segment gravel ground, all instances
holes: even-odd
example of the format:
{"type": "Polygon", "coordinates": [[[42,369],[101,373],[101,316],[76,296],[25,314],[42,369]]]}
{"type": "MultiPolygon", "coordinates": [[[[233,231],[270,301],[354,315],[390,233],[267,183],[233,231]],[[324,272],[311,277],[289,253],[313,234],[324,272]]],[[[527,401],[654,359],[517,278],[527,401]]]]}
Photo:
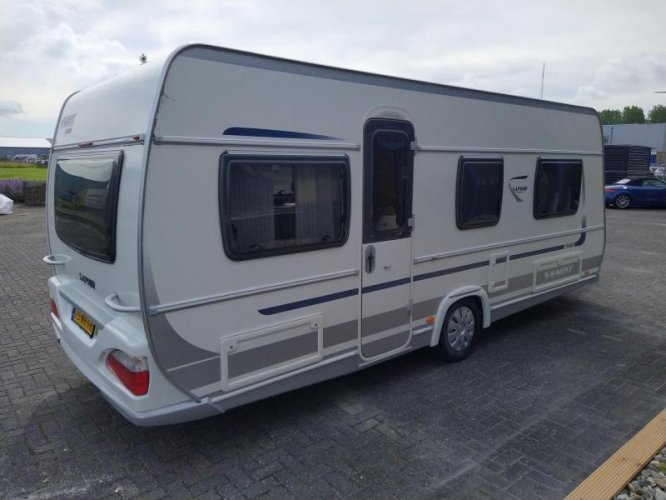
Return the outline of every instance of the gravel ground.
{"type": "Polygon", "coordinates": [[[635,479],[631,481],[623,491],[615,497],[615,500],[637,500],[641,499],[652,500],[666,500],[666,447],[664,447],[645,468],[645,469],[638,474],[635,479]]]}

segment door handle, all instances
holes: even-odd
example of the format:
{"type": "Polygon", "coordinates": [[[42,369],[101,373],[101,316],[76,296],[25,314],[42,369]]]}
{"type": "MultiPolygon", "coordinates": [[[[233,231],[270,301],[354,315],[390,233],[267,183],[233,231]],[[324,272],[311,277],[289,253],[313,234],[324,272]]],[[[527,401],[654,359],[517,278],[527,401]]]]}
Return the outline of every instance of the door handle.
{"type": "Polygon", "coordinates": [[[365,257],[365,267],[366,273],[372,273],[374,270],[376,261],[375,260],[375,248],[371,245],[366,248],[365,257]]]}

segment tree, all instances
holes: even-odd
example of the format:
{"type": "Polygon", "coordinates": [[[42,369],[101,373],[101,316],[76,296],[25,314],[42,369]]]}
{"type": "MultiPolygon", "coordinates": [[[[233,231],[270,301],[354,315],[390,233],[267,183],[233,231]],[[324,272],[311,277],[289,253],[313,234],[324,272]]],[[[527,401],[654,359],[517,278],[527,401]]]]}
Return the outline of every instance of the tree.
{"type": "Polygon", "coordinates": [[[662,105],[655,105],[650,111],[648,115],[648,121],[652,123],[666,123],[666,106],[662,105]]]}
{"type": "Polygon", "coordinates": [[[627,106],[623,108],[622,117],[622,123],[629,124],[634,124],[638,123],[640,124],[645,123],[645,117],[643,109],[637,106],[627,106]]]}
{"type": "Polygon", "coordinates": [[[622,113],[620,110],[612,109],[605,109],[598,113],[599,115],[602,125],[607,125],[618,124],[622,122],[622,113]]]}

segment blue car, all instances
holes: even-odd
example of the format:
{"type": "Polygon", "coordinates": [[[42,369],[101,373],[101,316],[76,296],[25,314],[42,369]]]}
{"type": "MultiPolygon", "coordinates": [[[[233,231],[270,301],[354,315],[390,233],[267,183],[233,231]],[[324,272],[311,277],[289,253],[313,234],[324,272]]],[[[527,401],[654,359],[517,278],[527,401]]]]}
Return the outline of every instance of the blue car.
{"type": "Polygon", "coordinates": [[[650,177],[631,178],[625,178],[613,184],[604,186],[606,205],[612,205],[620,209],[625,209],[631,207],[666,207],[666,183],[658,179],[650,177]]]}

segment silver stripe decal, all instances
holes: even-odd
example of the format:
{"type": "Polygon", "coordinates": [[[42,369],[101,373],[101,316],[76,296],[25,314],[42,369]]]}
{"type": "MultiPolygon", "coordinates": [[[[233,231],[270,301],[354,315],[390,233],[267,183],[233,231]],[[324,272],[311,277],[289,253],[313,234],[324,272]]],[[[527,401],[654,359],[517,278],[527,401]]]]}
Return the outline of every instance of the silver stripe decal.
{"type": "Polygon", "coordinates": [[[392,310],[372,316],[363,318],[361,324],[362,337],[366,337],[373,334],[389,330],[396,327],[409,324],[409,311],[405,307],[392,310]]]}
{"type": "Polygon", "coordinates": [[[388,354],[392,351],[407,345],[410,337],[410,333],[408,330],[376,341],[362,344],[362,350],[363,356],[370,358],[376,356],[384,354],[388,354]]]}
{"type": "Polygon", "coordinates": [[[167,369],[167,372],[170,372],[183,369],[213,360],[220,360],[220,355],[216,355],[208,358],[203,359],[177,366],[167,369]]]}
{"type": "MultiPolygon", "coordinates": [[[[502,290],[494,293],[489,293],[489,298],[496,298],[522,290],[529,289],[533,286],[533,272],[518,276],[509,278],[509,284],[508,288],[502,290]]],[[[413,322],[430,315],[435,315],[440,304],[444,297],[438,297],[413,304],[413,322]]],[[[583,259],[581,269],[581,273],[599,267],[603,258],[602,254],[597,256],[583,259]]],[[[483,288],[488,289],[485,285],[483,288]]]]}
{"type": "Polygon", "coordinates": [[[342,323],[328,327],[325,327],[323,331],[323,345],[324,349],[330,348],[332,346],[358,339],[358,320],[353,320],[348,322],[342,323]]]}
{"type": "Polygon", "coordinates": [[[220,357],[218,356],[201,362],[187,365],[176,372],[171,372],[177,379],[180,386],[185,389],[190,391],[202,385],[219,382],[221,379],[221,366],[220,357]]]}
{"type": "MultiPolygon", "coordinates": [[[[220,368],[220,354],[170,368],[166,371],[171,372],[178,372],[178,380],[184,384],[188,389],[203,387],[203,386],[219,382],[221,377],[220,368]],[[181,371],[183,374],[181,380],[181,371]]],[[[353,341],[357,341],[358,335],[358,320],[354,320],[343,323],[324,328],[323,335],[324,349],[328,349],[353,341]]],[[[324,359],[339,355],[338,351],[324,356],[324,359]]]]}
{"type": "Polygon", "coordinates": [[[179,144],[184,145],[223,146],[256,147],[300,148],[305,149],[338,150],[350,150],[355,151],[360,150],[360,145],[357,143],[341,141],[309,139],[308,140],[298,139],[271,139],[228,137],[196,137],[155,135],[154,142],[157,145],[179,144]]]}
{"type": "Polygon", "coordinates": [[[295,336],[279,342],[274,342],[252,349],[228,355],[228,380],[253,372],[257,372],[279,364],[287,362],[308,355],[316,354],[318,349],[318,336],[316,331],[308,334],[295,336]]]}
{"type": "Polygon", "coordinates": [[[485,245],[464,249],[422,256],[414,258],[414,264],[419,264],[425,262],[429,262],[446,258],[474,253],[492,249],[518,245],[522,244],[542,241],[561,237],[580,234],[584,232],[591,232],[605,229],[605,225],[598,225],[586,228],[571,230],[539,236],[485,245]]]}
{"type": "Polygon", "coordinates": [[[518,291],[519,290],[524,289],[531,288],[533,284],[533,273],[526,274],[510,278],[509,279],[508,287],[503,289],[496,292],[492,292],[488,293],[490,298],[494,298],[518,291]]]}
{"type": "Polygon", "coordinates": [[[349,277],[359,275],[359,269],[348,270],[279,283],[271,285],[251,288],[238,291],[212,295],[203,297],[149,306],[149,315],[154,316],[159,314],[231,300],[305,285],[349,277]]]}
{"type": "MultiPolygon", "coordinates": [[[[584,285],[591,281],[595,281],[598,279],[598,275],[593,275],[579,280],[573,283],[569,283],[558,287],[549,289],[538,293],[531,293],[526,296],[523,296],[509,300],[505,302],[491,306],[491,310],[492,320],[494,321],[511,313],[496,316],[495,313],[499,310],[511,307],[512,306],[533,299],[535,300],[535,304],[547,299],[549,294],[553,294],[557,295],[568,288],[573,288],[584,285]]],[[[519,311],[524,304],[520,304],[519,311]]]]}
{"type": "Polygon", "coordinates": [[[413,320],[416,321],[430,315],[435,315],[440,304],[444,297],[438,297],[431,299],[413,304],[413,320]]]}
{"type": "Polygon", "coordinates": [[[464,146],[441,146],[437,145],[429,146],[423,146],[418,145],[413,149],[417,152],[450,152],[463,154],[468,153],[493,154],[522,154],[563,155],[569,155],[602,156],[603,152],[597,151],[571,150],[557,150],[535,149],[511,148],[487,148],[464,146]]]}

